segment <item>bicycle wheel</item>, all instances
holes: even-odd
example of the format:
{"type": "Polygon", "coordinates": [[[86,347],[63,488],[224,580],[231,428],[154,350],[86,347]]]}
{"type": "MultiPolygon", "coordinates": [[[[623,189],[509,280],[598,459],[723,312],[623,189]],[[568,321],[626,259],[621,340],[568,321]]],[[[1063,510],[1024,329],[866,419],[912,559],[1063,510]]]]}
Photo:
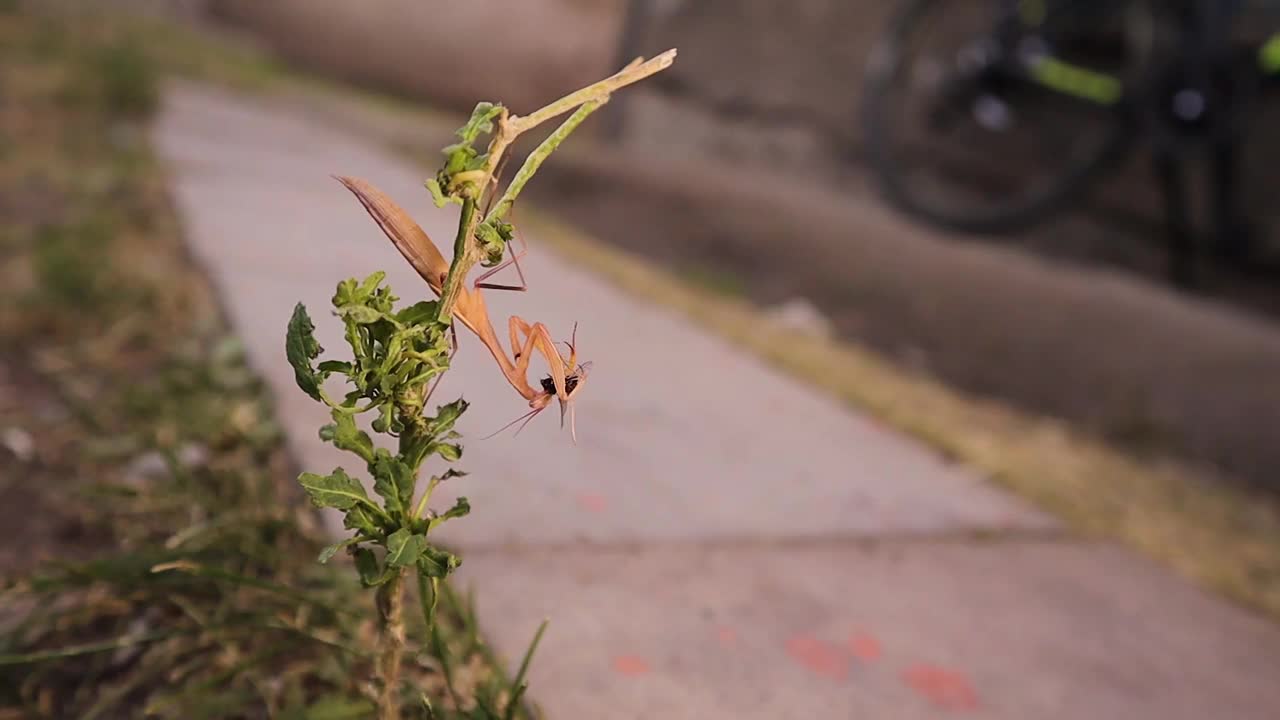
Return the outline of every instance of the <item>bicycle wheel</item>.
{"type": "Polygon", "coordinates": [[[1131,130],[1124,91],[1148,65],[1150,46],[1146,39],[1152,25],[1145,3],[1067,0],[907,0],[893,19],[884,40],[873,51],[864,88],[863,127],[869,162],[886,200],[909,214],[945,228],[968,232],[1004,232],[1022,228],[1053,212],[1086,187],[1091,176],[1121,154],[1131,130]]]}

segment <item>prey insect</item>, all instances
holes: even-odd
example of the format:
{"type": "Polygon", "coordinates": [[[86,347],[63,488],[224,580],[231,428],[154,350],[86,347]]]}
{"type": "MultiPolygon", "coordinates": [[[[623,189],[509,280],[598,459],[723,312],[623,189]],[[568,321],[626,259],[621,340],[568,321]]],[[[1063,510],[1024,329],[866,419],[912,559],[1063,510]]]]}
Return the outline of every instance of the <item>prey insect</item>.
{"type": "MultiPolygon", "coordinates": [[[[547,327],[541,322],[529,323],[517,316],[509,317],[508,327],[512,356],[508,357],[490,320],[482,289],[525,290],[524,278],[518,262],[522,252],[478,277],[470,288],[462,287],[454,304],[454,317],[475,334],[490,352],[509,383],[529,403],[530,411],[498,431],[502,431],[521,421],[520,430],[555,399],[559,399],[562,428],[568,414],[572,440],[576,443],[576,420],[573,401],[584,386],[591,363],[577,363],[576,326],[568,346],[569,357],[560,354],[547,327]],[[541,353],[549,367],[551,373],[532,386],[527,377],[533,352],[541,353]],[[514,264],[521,280],[521,285],[501,285],[483,282],[510,264],[514,264]]],[[[399,251],[437,295],[441,294],[450,266],[425,231],[397,204],[381,191],[363,180],[344,176],[335,178],[352,192],[399,251]]]]}

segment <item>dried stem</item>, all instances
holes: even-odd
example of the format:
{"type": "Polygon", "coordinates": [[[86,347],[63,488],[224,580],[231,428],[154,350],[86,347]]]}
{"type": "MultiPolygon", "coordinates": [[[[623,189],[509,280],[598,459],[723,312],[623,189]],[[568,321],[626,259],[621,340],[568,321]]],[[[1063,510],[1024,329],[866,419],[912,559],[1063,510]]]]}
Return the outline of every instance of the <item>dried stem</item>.
{"type": "Polygon", "coordinates": [[[377,588],[377,606],[379,621],[379,651],[377,657],[377,669],[381,684],[378,720],[401,720],[399,689],[401,662],[405,645],[405,627],[403,619],[403,603],[404,597],[403,584],[404,570],[399,570],[393,578],[377,588]]]}
{"type": "Polygon", "coordinates": [[[612,76],[566,96],[524,117],[510,117],[510,122],[516,135],[523,133],[546,121],[571,110],[589,101],[605,99],[616,90],[639,81],[667,68],[673,63],[677,53],[676,49],[671,49],[645,62],[631,64],[612,76]]]}

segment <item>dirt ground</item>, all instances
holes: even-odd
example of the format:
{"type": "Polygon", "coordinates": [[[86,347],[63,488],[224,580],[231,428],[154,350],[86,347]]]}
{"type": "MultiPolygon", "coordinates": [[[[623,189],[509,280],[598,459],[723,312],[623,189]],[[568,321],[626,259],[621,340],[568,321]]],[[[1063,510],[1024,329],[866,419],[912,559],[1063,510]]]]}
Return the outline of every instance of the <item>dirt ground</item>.
{"type": "Polygon", "coordinates": [[[52,557],[83,556],[92,551],[102,539],[69,504],[57,502],[51,489],[56,488],[65,494],[82,479],[69,458],[66,417],[71,413],[47,384],[15,355],[0,352],[0,425],[5,431],[0,440],[0,523],[8,539],[21,541],[0,543],[0,579],[12,577],[42,564],[52,557]]]}

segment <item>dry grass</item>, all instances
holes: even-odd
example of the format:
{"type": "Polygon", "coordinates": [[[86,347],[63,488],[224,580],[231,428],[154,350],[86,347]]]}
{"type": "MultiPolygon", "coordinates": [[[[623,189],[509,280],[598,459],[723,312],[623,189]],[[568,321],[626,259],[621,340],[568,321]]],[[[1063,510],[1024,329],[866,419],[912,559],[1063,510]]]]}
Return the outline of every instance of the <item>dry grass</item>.
{"type": "MultiPolygon", "coordinates": [[[[72,21],[0,2],[0,342],[0,718],[370,717],[365,685],[371,662],[373,597],[359,589],[345,555],[320,566],[315,557],[328,538],[313,507],[304,504],[265,387],[247,365],[217,306],[213,290],[186,252],[162,168],[150,151],[146,122],[158,98],[165,58],[181,51],[175,39],[141,45],[139,25],[72,21]]],[[[472,605],[444,587],[438,640],[405,657],[404,691],[414,706],[426,692],[441,718],[459,718],[444,677],[451,667],[460,700],[510,693],[509,677],[478,632],[472,605]]],[[[245,82],[259,71],[192,47],[188,60],[204,56],[206,70],[245,82]]],[[[409,620],[414,638],[426,637],[416,612],[409,620]]]]}
{"type": "Polygon", "coordinates": [[[613,249],[527,207],[522,215],[526,226],[567,261],[585,267],[640,298],[676,309],[705,327],[796,376],[918,438],[1058,516],[1084,534],[1120,540],[1169,565],[1183,575],[1280,619],[1280,514],[1273,500],[1202,480],[1203,476],[1169,461],[1136,461],[1059,423],[965,395],[930,380],[907,373],[850,344],[820,340],[768,325],[752,305],[678,280],[640,259],[613,249]]]}

